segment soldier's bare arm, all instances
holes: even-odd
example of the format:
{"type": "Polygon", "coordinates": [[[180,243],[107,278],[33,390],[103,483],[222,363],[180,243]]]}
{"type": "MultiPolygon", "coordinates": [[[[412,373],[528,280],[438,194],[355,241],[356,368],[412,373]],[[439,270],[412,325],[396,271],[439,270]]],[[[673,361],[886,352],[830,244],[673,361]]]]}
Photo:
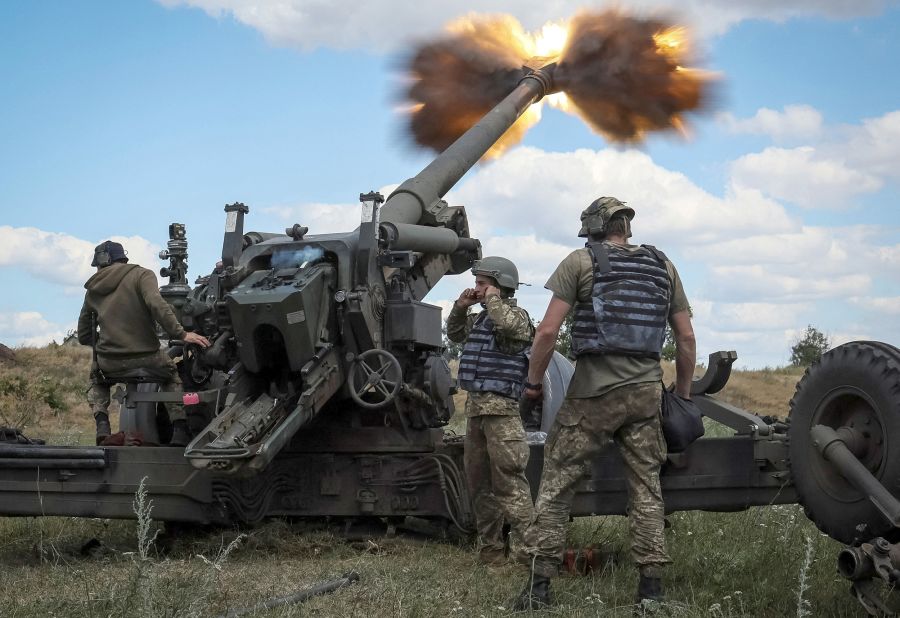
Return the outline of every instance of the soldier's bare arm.
{"type": "MultiPolygon", "coordinates": [[[[551,299],[544,316],[537,328],[532,348],[527,382],[534,384],[540,384],[554,350],[559,330],[566,316],[571,309],[571,305],[556,296],[551,299]]],[[[533,391],[525,391],[529,393],[533,391]]]]}
{"type": "Polygon", "coordinates": [[[676,367],[676,394],[685,399],[690,399],[690,387],[696,362],[696,343],[689,310],[682,310],[671,315],[670,322],[673,332],[676,349],[675,363],[676,367]]]}

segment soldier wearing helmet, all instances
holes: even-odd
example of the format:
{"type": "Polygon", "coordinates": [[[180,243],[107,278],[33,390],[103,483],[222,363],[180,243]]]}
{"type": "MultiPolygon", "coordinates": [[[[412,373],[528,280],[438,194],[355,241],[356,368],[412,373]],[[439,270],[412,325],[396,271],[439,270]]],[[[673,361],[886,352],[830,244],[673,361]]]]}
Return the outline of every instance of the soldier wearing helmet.
{"type": "Polygon", "coordinates": [[[454,304],[447,321],[447,336],[451,341],[464,343],[458,374],[460,386],[468,392],[465,408],[467,419],[464,458],[467,480],[474,507],[477,527],[479,560],[495,565],[506,561],[505,543],[502,534],[504,520],[510,524],[510,552],[520,552],[522,547],[522,535],[533,515],[532,497],[525,472],[529,451],[518,407],[528,366],[526,353],[534,334],[534,328],[527,312],[517,305],[514,295],[519,285],[518,270],[510,260],[500,257],[485,257],[474,265],[475,287],[464,290],[454,304]],[[485,309],[477,313],[470,312],[470,307],[479,302],[485,309]]]}
{"type": "Polygon", "coordinates": [[[527,387],[521,402],[524,410],[540,398],[540,378],[547,366],[563,319],[574,309],[571,346],[577,358],[574,376],[546,441],[544,465],[533,522],[526,532],[525,541],[530,570],[529,579],[513,606],[520,611],[550,604],[549,579],[557,573],[564,547],[566,526],[575,489],[587,462],[614,437],[627,470],[631,556],[640,572],[636,601],[663,600],[661,568],[670,562],[663,535],[664,509],[658,471],[667,456],[661,428],[660,409],[662,372],[659,361],[667,322],[673,331],[676,345],[676,394],[688,400],[695,362],[695,343],[688,302],[677,272],[665,255],[653,246],[628,244],[635,210],[613,197],[600,197],[582,211],[579,235],[587,239],[586,246],[571,253],[557,268],[545,286],[554,294],[535,334],[527,387]]]}
{"type": "MultiPolygon", "coordinates": [[[[107,240],[96,247],[91,265],[98,269],[85,284],[86,294],[78,320],[77,337],[80,344],[94,347],[94,359],[88,396],[96,422],[96,443],[101,444],[111,433],[108,411],[110,400],[110,387],[125,374],[141,369],[158,377],[163,390],[181,390],[181,382],[174,363],[161,349],[156,327],[157,322],[169,336],[205,347],[210,344],[206,338],[196,333],[186,332],[178,321],[172,308],[160,295],[156,278],[152,271],[129,263],[123,245],[107,240]]],[[[181,404],[168,403],[167,407],[173,424],[172,445],[185,446],[189,440],[184,409],[181,404]]]]}

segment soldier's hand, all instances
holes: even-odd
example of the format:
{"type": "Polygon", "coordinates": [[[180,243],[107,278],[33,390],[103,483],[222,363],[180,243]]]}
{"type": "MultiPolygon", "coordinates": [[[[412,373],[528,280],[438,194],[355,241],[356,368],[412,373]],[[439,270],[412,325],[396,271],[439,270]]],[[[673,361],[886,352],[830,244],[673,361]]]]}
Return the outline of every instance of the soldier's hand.
{"type": "Polygon", "coordinates": [[[485,288],[484,293],[484,299],[486,300],[488,296],[493,295],[502,296],[500,289],[494,286],[490,285],[485,288]]]}
{"type": "Polygon", "coordinates": [[[183,339],[186,343],[194,344],[198,345],[203,348],[206,348],[210,346],[209,340],[205,337],[197,333],[191,332],[186,332],[183,339]]]}
{"type": "Polygon", "coordinates": [[[540,426],[540,422],[537,418],[536,412],[538,408],[542,403],[540,398],[535,398],[528,396],[524,391],[519,401],[519,412],[524,428],[528,431],[532,431],[539,430],[540,426]]]}
{"type": "Polygon", "coordinates": [[[480,300],[476,291],[472,288],[466,288],[460,295],[455,304],[461,308],[466,308],[476,304],[480,300]]]}

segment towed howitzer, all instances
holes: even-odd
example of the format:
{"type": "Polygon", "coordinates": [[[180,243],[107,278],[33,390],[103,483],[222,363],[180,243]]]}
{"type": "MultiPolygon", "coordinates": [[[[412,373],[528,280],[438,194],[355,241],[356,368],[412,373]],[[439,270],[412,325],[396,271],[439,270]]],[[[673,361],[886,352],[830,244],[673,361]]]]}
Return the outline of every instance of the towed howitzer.
{"type": "MultiPolygon", "coordinates": [[[[442,198],[531,103],[552,91],[553,66],[524,70],[520,83],[504,100],[417,175],[400,185],[385,201],[377,192],[360,195],[363,217],[353,232],[312,235],[299,223],[279,234],[242,231],[248,208],[240,203],[228,204],[221,264],[191,288],[186,279],[187,240],[183,226],[173,223],[165,256],[170,283],[162,288],[185,327],[210,337],[212,347],[181,346],[185,401],[195,437],[185,451],[180,448],[82,447],[22,444],[14,431],[0,434],[0,515],[134,518],[133,494],[142,486],[154,503],[153,518],[169,522],[219,523],[252,522],[271,516],[381,519],[393,526],[402,520],[423,519],[471,532],[470,502],[462,476],[463,441],[441,429],[453,413],[454,384],[442,351],[440,309],[422,300],[444,275],[464,272],[481,255],[478,241],[470,237],[464,207],[446,205],[442,198]]],[[[727,382],[736,353],[710,354],[706,374],[692,383],[691,394],[704,415],[735,432],[725,437],[704,437],[668,460],[660,475],[666,510],[736,511],[752,506],[801,502],[816,525],[833,538],[850,545],[839,557],[839,570],[869,612],[886,611],[876,582],[883,579],[892,589],[900,574],[900,350],[888,344],[868,341],[846,343],[826,353],[799,381],[787,421],[758,416],[716,398],[727,382]]],[[[589,463],[587,475],[574,490],[572,516],[625,514],[627,507],[623,464],[615,448],[606,448],[589,463]]],[[[544,429],[550,427],[573,369],[558,353],[545,376],[544,429]]],[[[180,394],[130,391],[127,402],[155,416],[157,405],[180,394]]],[[[526,474],[536,492],[543,459],[543,443],[533,440],[526,474]]]]}
{"type": "Polygon", "coordinates": [[[282,234],[244,233],[244,218],[250,209],[240,203],[228,205],[221,266],[186,294],[184,283],[186,250],[183,225],[170,225],[170,247],[165,253],[172,263],[163,274],[173,275],[170,284],[161,288],[186,328],[199,331],[214,341],[209,351],[191,350],[187,355],[190,376],[211,376],[213,371],[228,372],[227,385],[217,388],[216,401],[223,404],[187,448],[186,455],[194,465],[224,472],[250,473],[264,469],[301,428],[311,422],[327,407],[349,399],[358,410],[384,410],[391,423],[412,430],[445,426],[453,412],[453,381],[442,351],[440,308],[421,301],[444,275],[466,272],[481,255],[479,240],[470,238],[465,208],[448,204],[441,198],[488,150],[531,104],[550,92],[553,65],[538,69],[524,69],[520,84],[488,114],[420,172],[400,185],[386,200],[376,192],[361,194],[362,220],[353,232],[313,235],[298,223],[282,234]]]}

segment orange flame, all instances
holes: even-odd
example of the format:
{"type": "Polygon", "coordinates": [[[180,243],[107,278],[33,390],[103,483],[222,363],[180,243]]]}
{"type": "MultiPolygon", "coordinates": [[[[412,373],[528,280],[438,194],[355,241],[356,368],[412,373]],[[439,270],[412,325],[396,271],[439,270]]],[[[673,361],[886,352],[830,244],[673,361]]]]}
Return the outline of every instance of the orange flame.
{"type": "Polygon", "coordinates": [[[510,92],[522,75],[523,66],[542,66],[556,61],[554,80],[557,91],[531,106],[484,156],[494,158],[521,140],[528,128],[540,120],[543,103],[581,117],[594,131],[613,141],[640,142],[648,131],[671,130],[686,133],[685,112],[701,110],[709,100],[708,85],[716,75],[689,67],[691,45],[686,27],[632,17],[618,11],[583,12],[571,20],[550,22],[530,33],[511,15],[467,15],[447,25],[448,37],[419,47],[410,62],[409,73],[412,80],[408,92],[411,131],[418,144],[442,151],[510,92]]]}

